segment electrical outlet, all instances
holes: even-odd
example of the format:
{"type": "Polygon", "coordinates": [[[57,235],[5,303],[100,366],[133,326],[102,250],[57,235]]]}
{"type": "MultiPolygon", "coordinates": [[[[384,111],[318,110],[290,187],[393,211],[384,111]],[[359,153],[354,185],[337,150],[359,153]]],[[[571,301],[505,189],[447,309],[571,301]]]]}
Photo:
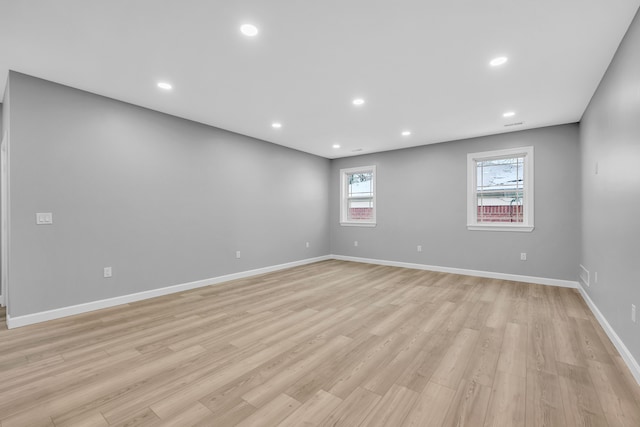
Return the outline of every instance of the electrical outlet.
{"type": "Polygon", "coordinates": [[[53,224],[52,213],[36,213],[36,224],[39,225],[49,225],[53,224]]]}
{"type": "Polygon", "coordinates": [[[636,306],[633,304],[631,304],[631,318],[632,322],[636,323],[636,306]]]}
{"type": "Polygon", "coordinates": [[[241,253],[240,251],[236,251],[236,258],[239,259],[241,258],[241,253]]]}
{"type": "Polygon", "coordinates": [[[594,283],[596,283],[597,285],[598,281],[598,273],[596,272],[594,272],[594,283]]]}
{"type": "Polygon", "coordinates": [[[520,260],[522,261],[526,261],[527,259],[527,253],[521,253],[520,256],[520,260]]]}
{"type": "Polygon", "coordinates": [[[104,278],[108,278],[112,277],[112,267],[105,267],[103,272],[104,278]]]}
{"type": "Polygon", "coordinates": [[[358,241],[354,241],[354,247],[358,247],[358,241]]]}
{"type": "Polygon", "coordinates": [[[417,248],[417,252],[422,252],[422,245],[418,245],[417,248]]]}
{"type": "Polygon", "coordinates": [[[309,248],[310,246],[310,242],[306,242],[306,248],[309,248]]]}

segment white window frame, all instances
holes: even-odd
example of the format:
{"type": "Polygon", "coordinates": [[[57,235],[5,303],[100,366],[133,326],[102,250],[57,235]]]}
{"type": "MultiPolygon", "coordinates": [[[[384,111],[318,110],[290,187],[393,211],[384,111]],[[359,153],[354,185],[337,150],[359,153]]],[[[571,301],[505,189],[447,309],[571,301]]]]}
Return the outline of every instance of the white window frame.
{"type": "Polygon", "coordinates": [[[467,158],[467,226],[468,230],[480,231],[500,231],[531,232],[534,228],[534,149],[532,146],[524,147],[483,152],[475,153],[468,153],[467,158]],[[506,158],[514,158],[516,157],[524,157],[523,174],[524,183],[523,190],[523,223],[478,223],[477,216],[477,162],[506,158]]]}
{"type": "Polygon", "coordinates": [[[377,173],[375,164],[374,165],[359,167],[340,169],[340,181],[341,185],[340,196],[340,224],[343,226],[375,227],[377,223],[376,220],[377,216],[376,195],[376,181],[377,173]],[[373,216],[372,220],[349,220],[347,211],[348,207],[348,176],[357,173],[372,173],[372,194],[373,216]]]}

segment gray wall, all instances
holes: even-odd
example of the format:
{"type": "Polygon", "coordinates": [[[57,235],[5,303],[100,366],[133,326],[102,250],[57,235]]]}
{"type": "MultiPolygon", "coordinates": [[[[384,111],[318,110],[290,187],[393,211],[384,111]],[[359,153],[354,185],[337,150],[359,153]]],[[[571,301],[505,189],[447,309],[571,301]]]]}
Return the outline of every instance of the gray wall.
{"type": "MultiPolygon", "coordinates": [[[[3,105],[4,104],[0,103],[0,142],[2,141],[3,135],[3,123],[4,119],[3,110],[3,105]]],[[[2,295],[2,289],[0,286],[0,295],[2,295]]],[[[1,239],[1,234],[2,232],[0,229],[0,237],[1,239]]],[[[1,272],[1,266],[0,268],[0,274],[1,272]]],[[[0,180],[2,179],[0,175],[0,180]]],[[[0,257],[1,255],[1,250],[0,252],[0,257]]]]}
{"type": "Polygon", "coordinates": [[[579,234],[579,157],[578,126],[574,124],[471,139],[348,158],[333,161],[331,169],[331,248],[332,254],[504,273],[568,280],[576,280],[580,239],[579,234]],[[535,169],[535,230],[530,233],[487,231],[467,231],[467,213],[467,153],[534,145],[535,169]],[[373,228],[339,226],[339,172],[341,168],[369,165],[377,164],[377,227],[373,228]],[[520,252],[528,253],[528,261],[520,261],[520,252]],[[416,245],[423,245],[423,253],[416,252],[416,245]],[[359,241],[359,247],[354,247],[354,240],[359,241]]]}
{"type": "MultiPolygon", "coordinates": [[[[4,107],[6,106],[9,99],[9,93],[8,80],[7,83],[7,88],[6,86],[2,105],[0,103],[0,143],[4,136],[4,132],[8,132],[8,117],[9,109],[4,107]]],[[[0,285],[0,295],[2,295],[2,290],[0,285]]],[[[2,237],[0,229],[0,240],[2,237]]],[[[4,301],[4,304],[7,305],[7,301],[4,301]]],[[[0,256],[2,256],[0,248],[0,256]]],[[[0,275],[1,273],[1,265],[0,268],[0,275]]],[[[2,178],[0,175],[0,181],[2,178]]]]}
{"type": "Polygon", "coordinates": [[[328,254],[328,186],[329,160],[163,114],[13,72],[10,77],[11,99],[4,109],[10,109],[10,220],[10,316],[17,316],[319,256],[328,254]],[[53,212],[53,226],[35,226],[35,212],[53,212]],[[113,266],[113,278],[103,279],[103,267],[113,266]],[[242,251],[242,259],[235,259],[235,250],[242,251]]]}
{"type": "Polygon", "coordinates": [[[640,323],[632,324],[631,319],[631,303],[636,304],[640,321],[640,213],[640,97],[640,17],[636,15],[611,64],[583,117],[581,124],[582,186],[583,239],[581,262],[591,273],[591,286],[585,290],[636,359],[640,362],[640,323]],[[595,272],[598,272],[598,282],[594,283],[595,272]],[[594,173],[598,163],[598,174],[594,173]]]}

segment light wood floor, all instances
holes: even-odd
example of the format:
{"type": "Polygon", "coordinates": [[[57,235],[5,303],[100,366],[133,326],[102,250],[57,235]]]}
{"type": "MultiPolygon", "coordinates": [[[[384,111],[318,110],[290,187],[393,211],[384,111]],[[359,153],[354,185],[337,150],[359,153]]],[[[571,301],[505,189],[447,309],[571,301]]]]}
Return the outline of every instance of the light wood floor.
{"type": "Polygon", "coordinates": [[[640,389],[576,290],[399,268],[333,261],[328,261],[13,330],[0,325],[0,426],[193,426],[454,426],[640,426],[640,389]]]}

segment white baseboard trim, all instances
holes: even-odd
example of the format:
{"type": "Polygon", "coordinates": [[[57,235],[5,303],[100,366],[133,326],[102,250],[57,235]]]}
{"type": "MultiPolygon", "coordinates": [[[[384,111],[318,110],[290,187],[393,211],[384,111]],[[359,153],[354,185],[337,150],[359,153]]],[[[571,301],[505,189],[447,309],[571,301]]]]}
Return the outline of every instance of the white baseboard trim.
{"type": "Polygon", "coordinates": [[[510,274],[448,267],[436,266],[422,264],[393,261],[355,257],[339,255],[330,255],[331,259],[381,265],[433,271],[472,276],[530,283],[571,288],[578,288],[578,282],[574,281],[510,274]]]}
{"type": "Polygon", "coordinates": [[[579,290],[581,295],[591,310],[597,320],[616,348],[628,367],[636,381],[640,386],[640,366],[636,360],[620,338],[611,326],[595,304],[591,299],[582,286],[579,286],[579,290]]]}
{"type": "Polygon", "coordinates": [[[14,317],[7,314],[6,319],[8,329],[10,329],[65,317],[138,301],[180,292],[192,289],[218,284],[229,281],[253,276],[326,260],[330,259],[329,255],[260,268],[192,282],[175,285],[106,299],[41,312],[14,317]]]}
{"type": "Polygon", "coordinates": [[[583,298],[627,365],[636,381],[640,386],[640,366],[623,342],[610,325],[604,316],[590,298],[582,286],[578,282],[563,280],[520,275],[481,271],[410,263],[337,255],[330,255],[331,259],[364,263],[399,267],[424,270],[498,279],[507,280],[578,289],[583,298]]]}
{"type": "MultiPolygon", "coordinates": [[[[223,283],[229,281],[267,273],[330,259],[425,270],[489,278],[572,288],[578,289],[583,298],[629,368],[636,381],[640,384],[640,367],[638,363],[589,296],[578,282],[563,280],[511,274],[464,269],[438,266],[337,255],[328,255],[240,272],[166,287],[87,303],[20,316],[12,317],[7,313],[6,318],[7,327],[11,329],[97,310],[188,290],[223,283]]],[[[4,304],[4,296],[0,294],[0,303],[4,304]]]]}

